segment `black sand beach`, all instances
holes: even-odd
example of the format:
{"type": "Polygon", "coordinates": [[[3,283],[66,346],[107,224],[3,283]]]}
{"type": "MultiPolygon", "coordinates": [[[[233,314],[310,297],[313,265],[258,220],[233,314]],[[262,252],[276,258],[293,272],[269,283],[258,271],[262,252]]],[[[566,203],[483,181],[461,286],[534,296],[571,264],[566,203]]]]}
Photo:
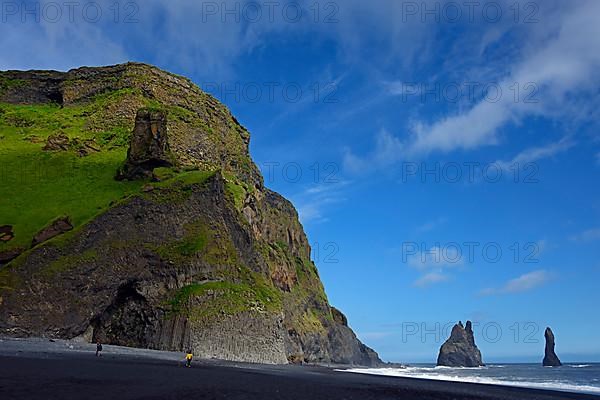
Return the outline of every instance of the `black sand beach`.
{"type": "Polygon", "coordinates": [[[280,366],[265,366],[207,361],[198,361],[189,369],[182,366],[182,362],[170,360],[107,354],[100,358],[95,358],[93,352],[61,353],[30,353],[22,352],[15,355],[0,355],[0,399],[218,399],[328,399],[420,399],[424,400],[509,399],[521,400],[532,399],[542,400],[559,399],[600,399],[597,396],[477,384],[433,381],[417,379],[370,376],[340,372],[320,367],[280,366]]]}

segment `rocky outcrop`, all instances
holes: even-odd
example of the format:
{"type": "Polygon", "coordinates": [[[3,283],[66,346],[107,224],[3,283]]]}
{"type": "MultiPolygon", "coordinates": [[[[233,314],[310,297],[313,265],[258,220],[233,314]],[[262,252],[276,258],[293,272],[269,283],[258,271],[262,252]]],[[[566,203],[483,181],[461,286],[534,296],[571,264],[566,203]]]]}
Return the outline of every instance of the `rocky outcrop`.
{"type": "Polygon", "coordinates": [[[90,155],[94,153],[100,152],[101,150],[100,146],[92,139],[81,140],[76,138],[71,141],[71,148],[76,151],[77,155],[81,157],[85,157],[90,155]]]}
{"type": "MultiPolygon", "coordinates": [[[[81,158],[100,151],[102,150],[95,141],[94,139],[88,139],[82,140],[78,138],[69,139],[69,137],[63,132],[59,132],[50,135],[46,140],[44,147],[42,149],[45,151],[63,151],[74,150],[81,158]]],[[[43,141],[40,138],[34,135],[25,138],[32,143],[39,143],[43,141]]]]}
{"type": "Polygon", "coordinates": [[[562,365],[562,364],[555,352],[555,338],[553,333],[550,327],[547,327],[544,334],[545,338],[545,355],[543,361],[543,366],[550,367],[557,367],[562,365]]]}
{"type": "Polygon", "coordinates": [[[55,220],[48,226],[43,229],[34,236],[31,246],[33,247],[37,246],[37,245],[57,236],[65,233],[73,229],[73,226],[70,221],[69,217],[62,217],[55,220]]]}
{"type": "Polygon", "coordinates": [[[65,134],[60,132],[55,134],[51,134],[47,139],[45,146],[44,145],[43,150],[48,151],[65,151],[69,150],[70,146],[70,142],[69,137],[65,134]]]}
{"type": "MultiPolygon", "coordinates": [[[[55,220],[36,234],[33,239],[30,247],[32,248],[55,237],[74,229],[68,217],[62,217],[55,220]]],[[[19,256],[27,250],[24,247],[19,246],[0,251],[0,265],[6,264],[17,258],[19,256]]],[[[10,225],[0,226],[0,242],[7,242],[13,238],[14,234],[10,225]]]]}
{"type": "Polygon", "coordinates": [[[21,247],[16,247],[6,250],[0,251],[0,265],[6,264],[18,257],[19,255],[25,251],[25,249],[21,247]]]}
{"type": "Polygon", "coordinates": [[[0,242],[7,242],[13,239],[14,237],[13,227],[10,225],[2,225],[4,226],[0,226],[0,242]]]}
{"type": "Polygon", "coordinates": [[[441,347],[437,362],[437,366],[462,367],[478,367],[484,365],[482,361],[481,354],[475,343],[471,320],[467,322],[464,328],[461,321],[453,327],[450,337],[441,347]]]}
{"type": "Polygon", "coordinates": [[[334,351],[335,357],[335,362],[342,364],[359,365],[379,365],[381,362],[376,352],[359,341],[353,331],[349,328],[346,316],[340,311],[333,307],[331,309],[333,316],[334,323],[331,328],[329,334],[330,345],[334,351]]]}
{"type": "Polygon", "coordinates": [[[19,103],[55,102],[66,108],[88,104],[101,95],[102,101],[85,119],[86,139],[101,131],[105,140],[111,132],[133,132],[128,143],[111,142],[111,152],[117,146],[129,146],[120,177],[129,180],[152,177],[157,166],[174,166],[166,169],[170,177],[154,182],[122,182],[135,189],[125,197],[115,199],[98,215],[57,240],[41,242],[2,268],[0,275],[0,334],[15,336],[37,336],[98,340],[111,344],[180,351],[190,347],[200,356],[245,361],[277,363],[293,362],[374,365],[382,363],[376,353],[358,340],[343,314],[330,306],[315,265],[310,259],[311,249],[293,204],[264,186],[262,177],[249,155],[249,134],[224,106],[185,79],[143,64],[126,64],[112,67],[78,69],[66,73],[8,72],[3,75],[18,81],[22,91],[12,88],[0,93],[0,101],[19,103]]]}
{"type": "Polygon", "coordinates": [[[131,180],[147,178],[152,178],[154,168],[173,166],[173,160],[170,152],[167,134],[167,116],[164,111],[148,109],[146,108],[138,110],[135,120],[135,125],[127,155],[127,159],[122,169],[118,174],[117,179],[124,179],[131,180]]]}

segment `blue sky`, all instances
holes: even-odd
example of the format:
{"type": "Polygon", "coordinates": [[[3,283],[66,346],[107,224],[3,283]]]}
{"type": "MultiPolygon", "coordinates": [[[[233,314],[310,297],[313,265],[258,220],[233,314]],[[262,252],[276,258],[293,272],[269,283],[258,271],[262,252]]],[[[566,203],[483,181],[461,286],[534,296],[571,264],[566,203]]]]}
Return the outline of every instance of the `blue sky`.
{"type": "Polygon", "coordinates": [[[600,276],[600,144],[599,125],[600,41],[600,1],[483,1],[476,7],[463,2],[328,1],[292,2],[196,2],[179,0],[128,2],[82,2],[70,10],[62,2],[3,3],[0,27],[0,69],[68,69],[84,65],[107,65],[131,60],[150,63],[190,78],[227,104],[252,134],[251,153],[265,175],[267,185],[291,199],[298,208],[330,300],[345,312],[358,335],[388,361],[433,362],[452,322],[469,319],[476,321],[475,333],[485,361],[540,361],[544,327],[551,325],[557,337],[557,351],[565,361],[600,361],[597,281],[600,276]]]}

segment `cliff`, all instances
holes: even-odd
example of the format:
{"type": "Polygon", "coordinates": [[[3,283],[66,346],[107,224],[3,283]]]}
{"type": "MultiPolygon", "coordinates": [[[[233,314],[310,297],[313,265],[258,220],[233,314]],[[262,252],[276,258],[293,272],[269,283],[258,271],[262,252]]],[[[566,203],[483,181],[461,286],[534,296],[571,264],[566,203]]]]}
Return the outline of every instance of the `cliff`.
{"type": "Polygon", "coordinates": [[[475,343],[471,320],[467,322],[464,328],[461,321],[453,327],[451,334],[448,340],[441,346],[437,362],[437,366],[462,367],[476,367],[484,365],[482,361],[481,354],[475,343]]]}
{"type": "Polygon", "coordinates": [[[52,71],[10,71],[0,73],[0,141],[3,163],[0,208],[0,329],[1,335],[96,339],[112,344],[179,351],[190,347],[201,357],[269,363],[300,362],[354,364],[370,366],[381,363],[376,353],[358,340],[339,311],[330,306],[311,256],[308,241],[292,204],[264,186],[263,179],[248,151],[250,136],[226,108],[187,79],[144,64],[129,63],[110,67],[76,69],[65,73],[52,71]]]}

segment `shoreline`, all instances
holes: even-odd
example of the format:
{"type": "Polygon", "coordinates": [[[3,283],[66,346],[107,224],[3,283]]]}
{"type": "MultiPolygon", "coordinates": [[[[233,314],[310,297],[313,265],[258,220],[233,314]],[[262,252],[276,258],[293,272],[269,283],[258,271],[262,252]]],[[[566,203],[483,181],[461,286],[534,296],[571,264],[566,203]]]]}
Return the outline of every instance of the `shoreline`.
{"type": "Polygon", "coordinates": [[[598,395],[489,384],[433,380],[414,377],[394,377],[360,374],[339,371],[327,366],[268,365],[242,363],[218,360],[194,360],[192,368],[183,368],[183,353],[134,349],[105,345],[102,358],[95,358],[95,345],[70,341],[50,341],[46,339],[5,339],[0,340],[0,397],[10,399],[50,399],[111,398],[120,399],[147,398],[152,399],[189,397],[194,398],[222,398],[227,397],[257,399],[269,398],[284,399],[316,399],[358,398],[362,400],[398,398],[414,398],[435,400],[514,399],[524,400],[529,399],[545,400],[564,399],[600,399],[598,395]]]}
{"type": "MultiPolygon", "coordinates": [[[[419,375],[402,374],[401,370],[393,368],[361,368],[337,369],[340,371],[365,375],[412,379],[419,379],[452,383],[456,382],[509,387],[553,391],[565,393],[578,393],[596,396],[600,396],[600,388],[593,386],[588,386],[555,382],[551,383],[530,381],[504,380],[500,377],[483,376],[479,375],[465,376],[440,375],[434,376],[429,372],[423,372],[419,375]]],[[[448,368],[450,371],[455,370],[473,370],[484,369],[487,367],[478,367],[476,368],[448,368]]],[[[407,366],[409,372],[423,368],[419,367],[407,366]]],[[[510,365],[506,363],[504,364],[489,364],[490,367],[510,365]]],[[[525,365],[533,365],[526,363],[520,364],[515,362],[514,366],[525,365]]],[[[579,364],[563,364],[563,367],[568,367],[579,364]]],[[[437,369],[434,367],[426,367],[423,369],[437,369]]]]}

